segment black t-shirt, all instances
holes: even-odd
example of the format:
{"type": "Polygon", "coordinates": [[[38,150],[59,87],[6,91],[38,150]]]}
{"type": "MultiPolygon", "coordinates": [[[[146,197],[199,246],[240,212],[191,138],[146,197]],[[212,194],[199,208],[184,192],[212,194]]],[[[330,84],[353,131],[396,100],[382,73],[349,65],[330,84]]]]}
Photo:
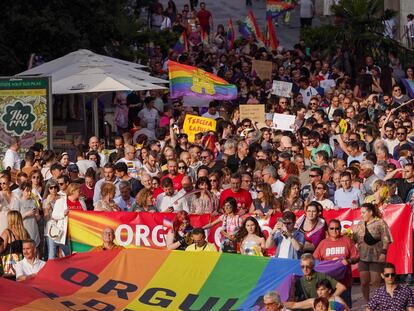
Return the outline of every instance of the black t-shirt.
{"type": "Polygon", "coordinates": [[[398,190],[398,195],[403,199],[401,200],[406,201],[407,196],[409,192],[413,187],[414,189],[414,182],[409,183],[406,179],[400,178],[395,180],[399,183],[397,184],[398,190]]]}
{"type": "Polygon", "coordinates": [[[236,173],[240,166],[246,166],[252,170],[254,170],[255,166],[255,162],[254,159],[248,156],[242,160],[235,154],[235,155],[230,156],[227,161],[227,166],[231,171],[232,173],[236,173]]]}

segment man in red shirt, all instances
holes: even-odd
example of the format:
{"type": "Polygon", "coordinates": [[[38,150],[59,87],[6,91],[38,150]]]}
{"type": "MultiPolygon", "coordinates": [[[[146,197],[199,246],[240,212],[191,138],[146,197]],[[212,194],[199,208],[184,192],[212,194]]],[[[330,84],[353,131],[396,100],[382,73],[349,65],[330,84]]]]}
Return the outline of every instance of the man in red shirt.
{"type": "Polygon", "coordinates": [[[182,189],[182,183],[181,183],[184,176],[183,174],[178,173],[178,165],[176,160],[172,159],[170,159],[169,161],[168,159],[167,166],[168,174],[162,177],[161,180],[161,181],[167,177],[172,178],[170,179],[174,182],[173,183],[174,190],[179,191],[182,189]]]}
{"type": "Polygon", "coordinates": [[[359,259],[359,255],[356,247],[352,240],[349,237],[341,235],[341,225],[340,221],[336,219],[332,219],[329,223],[328,228],[328,237],[320,242],[313,254],[315,259],[322,260],[335,260],[342,259],[342,263],[348,267],[344,280],[337,280],[346,286],[347,289],[341,296],[351,309],[352,306],[351,293],[352,279],[351,264],[357,263],[359,259]]]}
{"type": "Polygon", "coordinates": [[[252,203],[252,199],[251,195],[249,191],[241,188],[241,174],[236,173],[231,176],[230,183],[230,187],[222,192],[220,196],[220,208],[222,208],[224,200],[229,197],[233,197],[236,200],[239,211],[238,210],[239,215],[245,214],[249,209],[252,203]]]}
{"type": "Polygon", "coordinates": [[[210,32],[213,27],[213,20],[211,12],[205,9],[205,2],[201,2],[200,5],[200,10],[197,14],[197,17],[199,21],[202,31],[210,35],[210,32]]]}

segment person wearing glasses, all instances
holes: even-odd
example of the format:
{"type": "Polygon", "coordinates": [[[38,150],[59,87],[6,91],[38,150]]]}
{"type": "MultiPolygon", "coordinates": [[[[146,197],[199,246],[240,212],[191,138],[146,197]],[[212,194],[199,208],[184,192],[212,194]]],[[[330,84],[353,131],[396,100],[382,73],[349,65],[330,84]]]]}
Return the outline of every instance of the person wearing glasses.
{"type": "Polygon", "coordinates": [[[191,233],[191,238],[193,243],[188,246],[185,250],[185,251],[192,252],[217,252],[217,250],[216,246],[212,243],[207,242],[206,239],[205,230],[201,228],[194,228],[191,233]]]}
{"type": "Polygon", "coordinates": [[[267,311],[285,311],[286,309],[282,302],[281,298],[278,292],[276,291],[269,291],[263,296],[263,300],[264,310],[267,311]]]}
{"type": "Polygon", "coordinates": [[[335,206],[339,208],[356,208],[360,206],[364,202],[364,198],[362,192],[358,189],[352,186],[351,174],[347,171],[340,174],[340,181],[342,188],[335,190],[334,200],[335,206]]]}
{"type": "Polygon", "coordinates": [[[377,311],[381,310],[404,311],[414,311],[414,297],[412,289],[405,285],[396,283],[396,272],[395,265],[388,262],[384,264],[384,267],[380,276],[384,281],[384,285],[375,290],[373,294],[366,307],[365,311],[377,311]]]}
{"type": "Polygon", "coordinates": [[[400,156],[400,151],[406,149],[413,151],[414,149],[414,144],[407,139],[407,136],[408,132],[406,127],[402,126],[401,126],[396,129],[396,133],[397,139],[399,142],[394,148],[392,155],[395,160],[399,160],[400,156]]]}
{"type": "Polygon", "coordinates": [[[335,219],[330,219],[328,226],[328,236],[323,240],[322,240],[313,253],[314,258],[318,260],[341,260],[342,264],[347,267],[345,277],[339,281],[347,287],[347,290],[343,293],[342,297],[350,308],[352,305],[351,293],[352,277],[351,265],[357,263],[359,260],[359,256],[358,251],[353,241],[349,237],[341,235],[342,226],[339,220],[335,219]]]}
{"type": "Polygon", "coordinates": [[[42,203],[43,205],[43,212],[45,223],[44,235],[46,239],[47,243],[48,250],[48,254],[47,258],[50,259],[56,258],[56,250],[57,246],[53,239],[49,238],[49,231],[52,224],[51,217],[55,203],[61,197],[58,193],[59,189],[59,186],[57,182],[53,180],[49,180],[48,186],[45,190],[44,199],[42,203]]]}
{"type": "Polygon", "coordinates": [[[298,259],[305,243],[305,237],[302,231],[295,228],[296,215],[290,211],[285,211],[282,216],[277,222],[272,231],[272,232],[266,240],[266,250],[276,245],[276,250],[275,257],[277,258],[298,259]]]}
{"type": "Polygon", "coordinates": [[[359,222],[353,233],[353,240],[357,245],[360,256],[360,260],[358,264],[358,269],[360,273],[361,285],[362,292],[364,299],[369,302],[370,287],[375,288],[379,287],[381,280],[381,273],[383,270],[389,246],[392,242],[392,236],[388,225],[382,218],[381,212],[379,210],[374,204],[366,203],[361,206],[361,215],[362,221],[359,222]]]}
{"type": "Polygon", "coordinates": [[[402,93],[401,87],[398,85],[394,85],[392,89],[392,92],[393,102],[399,104],[399,105],[405,102],[410,100],[409,96],[406,96],[408,95],[402,93]]]}
{"type": "Polygon", "coordinates": [[[315,258],[310,254],[303,254],[300,259],[302,259],[300,263],[303,274],[303,276],[298,279],[295,284],[295,301],[302,301],[311,298],[317,298],[317,284],[323,280],[327,280],[330,284],[332,289],[335,289],[333,296],[339,296],[347,289],[344,285],[324,273],[314,271],[315,263],[315,258]]]}

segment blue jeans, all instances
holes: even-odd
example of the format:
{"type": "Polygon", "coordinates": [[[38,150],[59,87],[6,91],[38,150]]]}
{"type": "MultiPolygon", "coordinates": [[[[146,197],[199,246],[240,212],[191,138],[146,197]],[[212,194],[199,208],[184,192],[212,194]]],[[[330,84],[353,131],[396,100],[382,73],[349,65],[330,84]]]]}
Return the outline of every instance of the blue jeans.
{"type": "Polygon", "coordinates": [[[61,246],[60,247],[65,257],[66,256],[70,255],[70,249],[68,245],[59,244],[49,237],[47,237],[48,251],[48,259],[53,259],[57,257],[57,246],[61,246]]]}
{"type": "Polygon", "coordinates": [[[348,288],[339,296],[345,301],[345,303],[349,306],[347,307],[352,308],[352,300],[351,291],[352,287],[348,288]]]}

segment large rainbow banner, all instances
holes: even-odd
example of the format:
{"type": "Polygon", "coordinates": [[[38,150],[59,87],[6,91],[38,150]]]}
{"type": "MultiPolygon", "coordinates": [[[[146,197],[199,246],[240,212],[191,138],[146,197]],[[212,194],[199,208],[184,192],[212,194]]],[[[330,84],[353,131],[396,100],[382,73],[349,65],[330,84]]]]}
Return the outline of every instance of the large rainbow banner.
{"type": "MultiPolygon", "coordinates": [[[[21,282],[14,282],[0,278],[0,310],[54,310],[98,310],[103,311],[126,310],[140,310],[144,311],[159,310],[259,310],[263,295],[270,290],[279,290],[284,301],[288,298],[292,277],[301,274],[299,260],[274,259],[263,257],[254,257],[231,254],[158,250],[142,248],[132,249],[79,253],[63,259],[49,261],[34,279],[21,282]]],[[[341,262],[323,262],[317,266],[315,270],[332,274],[345,269],[341,262]]]]}
{"type": "MultiPolygon", "coordinates": [[[[80,252],[88,251],[93,247],[101,244],[101,232],[106,227],[114,228],[116,242],[124,247],[131,248],[142,246],[161,249],[166,247],[165,236],[175,215],[171,213],[145,213],[123,212],[92,212],[70,211],[69,216],[69,229],[73,251],[80,252]]],[[[390,228],[393,239],[386,258],[395,264],[399,274],[412,273],[413,236],[412,229],[412,213],[410,205],[400,204],[383,206],[383,217],[390,228]]],[[[341,209],[337,211],[333,210],[324,211],[323,216],[327,222],[334,218],[340,220],[344,228],[351,228],[361,220],[360,209],[341,209]]],[[[200,227],[214,220],[218,216],[212,217],[208,214],[203,215],[190,215],[190,220],[193,227],[200,227]]],[[[276,214],[267,220],[259,220],[260,225],[266,236],[273,228],[280,214],[276,214]]],[[[208,241],[220,246],[220,225],[216,225],[208,231],[208,241]]]]}
{"type": "Polygon", "coordinates": [[[229,100],[237,98],[237,88],[236,86],[213,74],[192,66],[182,64],[169,60],[168,64],[170,87],[170,97],[175,98],[183,96],[190,96],[214,100],[229,100]]]}

